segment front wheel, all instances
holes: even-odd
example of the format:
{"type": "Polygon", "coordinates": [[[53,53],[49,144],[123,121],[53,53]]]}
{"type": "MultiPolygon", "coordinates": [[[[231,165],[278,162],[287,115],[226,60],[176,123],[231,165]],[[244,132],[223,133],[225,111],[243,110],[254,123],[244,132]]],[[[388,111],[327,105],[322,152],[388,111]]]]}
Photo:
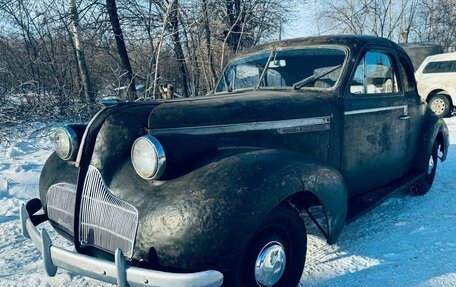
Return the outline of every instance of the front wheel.
{"type": "Polygon", "coordinates": [[[268,286],[281,287],[293,287],[298,285],[304,268],[306,252],[306,231],[304,223],[298,212],[288,205],[278,205],[268,216],[254,235],[245,251],[243,256],[233,275],[227,282],[229,286],[255,287],[256,286],[264,287],[268,286]]]}

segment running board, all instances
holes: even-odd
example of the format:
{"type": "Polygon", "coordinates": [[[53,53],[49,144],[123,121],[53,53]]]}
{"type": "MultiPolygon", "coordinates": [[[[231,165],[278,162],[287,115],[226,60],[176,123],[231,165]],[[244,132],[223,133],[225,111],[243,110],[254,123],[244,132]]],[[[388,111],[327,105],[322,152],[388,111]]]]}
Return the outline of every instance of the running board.
{"type": "Polygon", "coordinates": [[[348,204],[347,223],[348,224],[352,222],[362,215],[366,213],[374,208],[384,201],[387,197],[396,192],[402,191],[409,188],[421,178],[426,175],[423,172],[422,174],[414,175],[407,176],[402,179],[395,182],[385,187],[368,192],[359,196],[354,197],[350,199],[348,204]]]}

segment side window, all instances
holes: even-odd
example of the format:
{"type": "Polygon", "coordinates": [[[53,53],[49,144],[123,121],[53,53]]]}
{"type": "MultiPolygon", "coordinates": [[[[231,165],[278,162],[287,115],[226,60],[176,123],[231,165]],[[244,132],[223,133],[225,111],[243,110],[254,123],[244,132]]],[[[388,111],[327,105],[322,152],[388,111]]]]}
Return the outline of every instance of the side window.
{"type": "Polygon", "coordinates": [[[396,74],[391,57],[384,53],[371,51],[366,53],[366,54],[359,64],[355,72],[350,89],[351,93],[358,94],[393,94],[398,93],[398,87],[396,74]]]}
{"type": "Polygon", "coordinates": [[[456,72],[456,61],[453,61],[452,70],[452,72],[456,72]]]}
{"type": "Polygon", "coordinates": [[[449,72],[452,70],[452,66],[454,61],[440,61],[436,62],[431,62],[427,64],[423,71],[423,73],[444,73],[449,72]]]}
{"type": "Polygon", "coordinates": [[[407,72],[406,66],[401,60],[400,65],[400,71],[402,80],[403,88],[404,92],[412,92],[415,90],[414,87],[414,82],[411,74],[407,72]]]}

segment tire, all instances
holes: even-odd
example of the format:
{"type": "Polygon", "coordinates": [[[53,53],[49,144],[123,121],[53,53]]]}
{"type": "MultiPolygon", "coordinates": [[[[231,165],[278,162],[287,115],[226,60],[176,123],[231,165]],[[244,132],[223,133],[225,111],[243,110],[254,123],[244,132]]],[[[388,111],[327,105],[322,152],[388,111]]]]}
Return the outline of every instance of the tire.
{"type": "Polygon", "coordinates": [[[427,193],[430,189],[434,181],[437,167],[438,159],[437,155],[439,146],[437,142],[436,143],[435,141],[432,149],[431,154],[429,157],[429,163],[426,169],[426,175],[419,180],[416,184],[416,187],[411,189],[411,193],[414,195],[423,195],[427,193]]]}
{"type": "Polygon", "coordinates": [[[237,265],[225,278],[225,286],[250,287],[260,286],[289,287],[293,287],[298,285],[304,268],[307,246],[307,236],[304,223],[298,212],[288,205],[283,204],[278,206],[271,212],[251,239],[242,257],[237,265]],[[273,268],[269,268],[265,267],[271,262],[271,258],[277,258],[273,268]],[[265,255],[263,262],[262,260],[260,255],[265,255]],[[262,263],[257,269],[257,266],[261,261],[262,263]]]}
{"type": "Polygon", "coordinates": [[[429,105],[431,109],[435,114],[441,118],[447,117],[450,113],[451,109],[451,105],[449,100],[447,96],[442,94],[432,95],[428,102],[429,105]]]}

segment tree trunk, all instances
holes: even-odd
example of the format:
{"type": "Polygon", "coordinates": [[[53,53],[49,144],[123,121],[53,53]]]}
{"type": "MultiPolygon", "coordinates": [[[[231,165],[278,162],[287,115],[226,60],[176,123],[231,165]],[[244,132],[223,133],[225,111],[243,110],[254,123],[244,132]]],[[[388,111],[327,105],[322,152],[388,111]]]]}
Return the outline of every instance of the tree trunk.
{"type": "MultiPolygon", "coordinates": [[[[166,7],[166,12],[164,16],[163,24],[160,35],[155,58],[155,68],[153,85],[152,96],[155,98],[158,88],[159,88],[158,83],[158,79],[159,79],[158,75],[159,71],[158,70],[160,58],[161,50],[164,40],[164,35],[166,28],[168,24],[168,20],[171,13],[172,7],[172,3],[169,3],[167,9],[166,7]]],[[[163,7],[162,10],[164,10],[163,7]]]]}
{"type": "Polygon", "coordinates": [[[107,9],[110,21],[115,38],[118,52],[121,62],[123,71],[122,75],[126,75],[127,93],[127,99],[133,102],[136,98],[136,90],[135,83],[132,70],[125,43],[123,33],[121,28],[116,5],[115,0],[106,0],[107,9]]]}
{"type": "Polygon", "coordinates": [[[208,6],[208,0],[202,0],[203,4],[204,14],[204,23],[203,21],[205,31],[206,45],[208,61],[209,68],[210,74],[210,89],[214,89],[215,87],[217,76],[214,65],[213,59],[213,55],[211,43],[211,35],[209,19],[208,6]]]}
{"type": "Polygon", "coordinates": [[[179,64],[179,68],[181,75],[182,79],[182,83],[183,97],[189,97],[188,77],[188,71],[185,59],[185,56],[183,51],[178,28],[179,21],[178,18],[178,0],[173,0],[170,17],[170,22],[172,29],[172,35],[174,46],[174,51],[176,55],[179,64]]]}
{"type": "Polygon", "coordinates": [[[79,17],[77,9],[75,0],[68,0],[69,7],[72,24],[72,33],[75,52],[81,79],[84,91],[85,99],[87,106],[89,115],[93,115],[93,110],[92,108],[95,103],[95,95],[93,89],[92,84],[87,66],[83,47],[80,38],[79,21],[79,17]]]}
{"type": "Polygon", "coordinates": [[[240,36],[241,26],[244,19],[241,18],[241,0],[227,0],[226,5],[227,13],[229,21],[231,27],[228,35],[227,36],[227,41],[228,45],[233,53],[237,52],[240,36]]]}

